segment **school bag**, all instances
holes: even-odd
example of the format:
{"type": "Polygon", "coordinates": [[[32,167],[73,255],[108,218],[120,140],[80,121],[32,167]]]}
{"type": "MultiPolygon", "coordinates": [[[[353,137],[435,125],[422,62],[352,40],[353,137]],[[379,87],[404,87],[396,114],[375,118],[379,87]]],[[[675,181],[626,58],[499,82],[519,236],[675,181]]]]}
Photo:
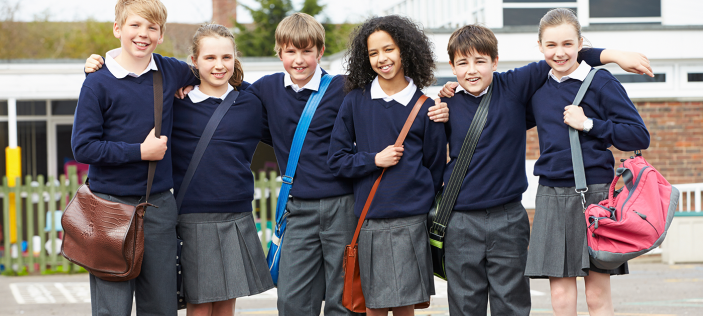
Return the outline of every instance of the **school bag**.
{"type": "Polygon", "coordinates": [[[314,91],[309,98],[299,120],[294,136],[290,152],[285,174],[281,176],[282,182],[277,201],[276,210],[276,226],[269,247],[267,258],[267,263],[275,286],[277,284],[279,273],[279,267],[282,243],[287,225],[287,217],[290,212],[286,210],[286,206],[292,186],[296,169],[300,154],[308,128],[316,110],[333,77],[329,73],[322,76],[318,91],[314,91]]]}
{"type": "MultiPolygon", "coordinates": [[[[659,246],[663,241],[673,218],[679,199],[679,191],[674,187],[651,165],[642,156],[640,151],[636,151],[634,156],[623,160],[610,186],[608,199],[584,208],[584,215],[587,226],[587,240],[591,261],[597,268],[609,270],[615,269],[627,261],[643,254],[659,246]],[[616,190],[617,181],[622,177],[625,183],[621,189],[616,190]]],[[[587,187],[578,131],[570,127],[569,132],[576,189],[581,195],[583,201],[587,187]]],[[[603,69],[592,69],[584,81],[575,98],[574,105],[579,105],[596,72],[603,69]]]]}
{"type": "Polygon", "coordinates": [[[451,174],[449,182],[445,184],[442,190],[436,195],[435,202],[428,214],[428,229],[433,267],[434,275],[442,279],[447,280],[444,261],[445,253],[443,246],[445,233],[446,228],[449,222],[450,215],[455,203],[469,167],[474,152],[486,122],[492,94],[492,85],[491,83],[486,94],[481,101],[470,125],[451,174]]]}

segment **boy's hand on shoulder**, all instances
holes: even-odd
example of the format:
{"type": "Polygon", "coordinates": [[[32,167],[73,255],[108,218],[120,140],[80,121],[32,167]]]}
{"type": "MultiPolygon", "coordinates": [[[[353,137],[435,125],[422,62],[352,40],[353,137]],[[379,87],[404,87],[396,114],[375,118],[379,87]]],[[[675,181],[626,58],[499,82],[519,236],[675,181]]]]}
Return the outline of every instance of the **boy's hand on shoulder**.
{"type": "Polygon", "coordinates": [[[375,163],[377,167],[385,168],[393,166],[397,164],[402,156],[404,150],[403,146],[397,147],[390,145],[382,151],[376,154],[375,159],[375,163]]]}
{"type": "Polygon", "coordinates": [[[579,131],[584,131],[584,124],[587,119],[581,107],[574,105],[569,105],[565,107],[564,116],[564,123],[575,129],[579,131]]]}
{"type": "Polygon", "coordinates": [[[435,105],[428,109],[428,115],[431,120],[435,122],[442,123],[447,122],[449,117],[449,110],[446,103],[442,102],[440,98],[435,98],[435,105]]]}
{"type": "Polygon", "coordinates": [[[140,146],[141,154],[141,160],[154,161],[162,160],[164,156],[167,149],[167,137],[162,135],[159,139],[155,137],[155,131],[156,130],[152,129],[149,134],[144,141],[140,146]]]}
{"type": "Polygon", "coordinates": [[[95,72],[103,66],[104,62],[103,58],[99,55],[95,54],[92,54],[88,59],[87,57],[86,63],[84,67],[84,72],[87,73],[91,73],[95,72]]]}
{"type": "Polygon", "coordinates": [[[452,82],[450,81],[445,84],[442,89],[437,96],[442,97],[450,98],[454,96],[456,88],[459,86],[458,82],[452,82]]]}
{"type": "Polygon", "coordinates": [[[646,75],[654,78],[654,75],[648,59],[644,54],[634,52],[610,50],[604,50],[601,56],[601,60],[606,59],[606,60],[615,62],[624,70],[631,73],[646,75]],[[607,54],[604,58],[603,54],[607,54]]]}
{"type": "Polygon", "coordinates": [[[176,98],[180,99],[184,99],[187,94],[194,89],[194,86],[187,86],[185,87],[179,88],[174,95],[176,98]]]}

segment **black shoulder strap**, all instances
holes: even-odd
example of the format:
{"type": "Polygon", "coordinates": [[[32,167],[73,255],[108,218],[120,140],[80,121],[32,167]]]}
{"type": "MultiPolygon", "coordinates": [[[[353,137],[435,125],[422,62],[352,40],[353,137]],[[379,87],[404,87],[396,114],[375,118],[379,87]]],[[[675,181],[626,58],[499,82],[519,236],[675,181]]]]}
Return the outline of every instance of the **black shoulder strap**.
{"type": "MultiPolygon", "coordinates": [[[[154,105],[154,117],[155,123],[154,127],[155,131],[155,137],[160,138],[161,127],[162,123],[163,99],[163,83],[161,71],[157,70],[153,72],[153,83],[154,105]]],[[[148,202],[157,164],[157,161],[150,161],[148,169],[147,188],[145,198],[145,202],[148,203],[148,202]]]]}
{"type": "Polygon", "coordinates": [[[180,209],[182,202],[192,179],[202,157],[214,133],[220,122],[231,106],[233,105],[240,92],[235,90],[230,92],[217,108],[211,117],[206,126],[197,145],[186,172],[182,182],[180,186],[177,198],[177,207],[180,209]]]}
{"type": "Polygon", "coordinates": [[[449,220],[450,215],[455,203],[467,172],[474,152],[487,120],[487,116],[492,95],[492,83],[479,105],[479,106],[470,126],[451,174],[449,182],[445,185],[443,195],[436,212],[436,215],[430,229],[430,233],[443,237],[449,220]]]}

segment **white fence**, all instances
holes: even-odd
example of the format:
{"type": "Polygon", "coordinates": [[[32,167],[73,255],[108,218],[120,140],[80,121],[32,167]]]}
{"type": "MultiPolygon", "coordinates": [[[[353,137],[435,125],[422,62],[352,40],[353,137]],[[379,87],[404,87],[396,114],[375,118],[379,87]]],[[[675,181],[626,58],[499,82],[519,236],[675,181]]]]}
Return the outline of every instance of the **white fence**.
{"type": "Polygon", "coordinates": [[[680,212],[702,212],[701,201],[701,193],[703,189],[703,183],[691,183],[689,184],[676,184],[672,186],[676,187],[680,192],[678,210],[680,212]]]}

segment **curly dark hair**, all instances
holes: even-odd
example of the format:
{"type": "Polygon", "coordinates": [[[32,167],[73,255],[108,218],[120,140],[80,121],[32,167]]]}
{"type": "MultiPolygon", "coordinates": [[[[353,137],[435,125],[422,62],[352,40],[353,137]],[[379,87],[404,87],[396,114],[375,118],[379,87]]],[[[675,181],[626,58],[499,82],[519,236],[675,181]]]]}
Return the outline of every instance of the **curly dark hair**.
{"type": "Polygon", "coordinates": [[[370,35],[377,31],[384,31],[388,33],[398,46],[405,76],[411,78],[419,89],[429,86],[435,81],[433,70],[435,69],[435,56],[432,49],[433,45],[423,31],[421,26],[407,18],[395,15],[379,17],[372,17],[355,29],[351,36],[350,46],[345,55],[348,75],[346,79],[345,92],[358,88],[364,89],[377,75],[374,71],[369,61],[367,40],[370,35]]]}

